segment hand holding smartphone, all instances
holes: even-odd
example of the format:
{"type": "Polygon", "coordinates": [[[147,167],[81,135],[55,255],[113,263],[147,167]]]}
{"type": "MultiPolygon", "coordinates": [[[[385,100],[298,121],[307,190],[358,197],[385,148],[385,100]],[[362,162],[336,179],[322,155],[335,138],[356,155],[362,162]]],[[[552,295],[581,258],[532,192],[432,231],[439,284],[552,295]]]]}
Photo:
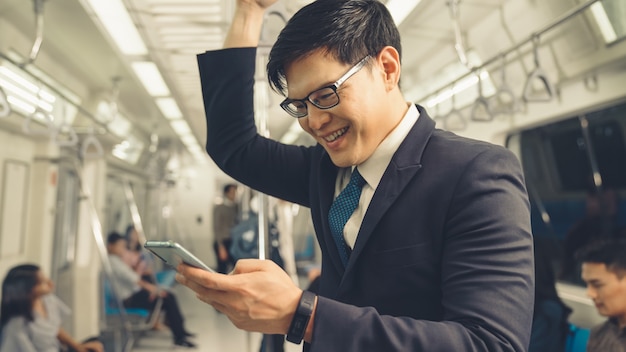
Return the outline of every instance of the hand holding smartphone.
{"type": "Polygon", "coordinates": [[[205,264],[181,245],[176,242],[169,240],[171,241],[147,241],[143,247],[149,250],[167,264],[175,268],[181,263],[184,263],[191,266],[203,269],[210,272],[216,272],[205,264]]]}

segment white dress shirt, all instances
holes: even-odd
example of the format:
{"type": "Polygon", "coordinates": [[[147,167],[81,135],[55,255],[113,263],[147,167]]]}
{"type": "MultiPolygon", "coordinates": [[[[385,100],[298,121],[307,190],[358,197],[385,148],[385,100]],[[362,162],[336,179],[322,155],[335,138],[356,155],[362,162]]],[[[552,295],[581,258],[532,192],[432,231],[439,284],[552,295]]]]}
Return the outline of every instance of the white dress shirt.
{"type": "MultiPolygon", "coordinates": [[[[381,143],[367,160],[361,164],[356,166],[366,182],[363,187],[357,208],[347,222],[343,230],[343,234],[347,245],[352,249],[356,242],[359,230],[368,207],[383,175],[393,156],[419,117],[419,112],[414,104],[409,103],[409,109],[401,121],[389,134],[381,143]]],[[[339,170],[336,182],[334,199],[347,186],[354,166],[339,170]]]]}

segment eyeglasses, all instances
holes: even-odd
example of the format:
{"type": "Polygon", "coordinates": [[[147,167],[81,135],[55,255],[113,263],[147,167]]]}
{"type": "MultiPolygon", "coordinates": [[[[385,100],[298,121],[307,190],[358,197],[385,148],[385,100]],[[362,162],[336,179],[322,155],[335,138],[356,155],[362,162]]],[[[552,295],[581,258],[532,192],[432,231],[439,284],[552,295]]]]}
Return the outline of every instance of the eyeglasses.
{"type": "Polygon", "coordinates": [[[334,83],[328,86],[323,87],[310,93],[308,96],[303,99],[285,99],[280,105],[287,113],[296,118],[301,118],[308,115],[307,101],[319,109],[325,110],[337,106],[340,102],[337,90],[344,82],[363,68],[370,56],[367,56],[356,64],[334,83]]]}

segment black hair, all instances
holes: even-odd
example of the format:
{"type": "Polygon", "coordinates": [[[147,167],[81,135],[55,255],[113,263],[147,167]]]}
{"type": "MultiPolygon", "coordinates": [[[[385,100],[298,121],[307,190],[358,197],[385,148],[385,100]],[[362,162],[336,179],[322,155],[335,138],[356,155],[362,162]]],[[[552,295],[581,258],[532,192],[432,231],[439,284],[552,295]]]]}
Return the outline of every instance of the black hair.
{"type": "Polygon", "coordinates": [[[229,192],[231,188],[237,188],[237,185],[233,183],[229,183],[229,184],[224,185],[223,190],[223,194],[225,195],[229,192]]]}
{"type": "Polygon", "coordinates": [[[117,232],[112,232],[108,235],[107,240],[107,245],[111,245],[116,243],[121,240],[126,240],[126,238],[117,232]]]}
{"type": "Polygon", "coordinates": [[[626,240],[622,239],[604,239],[595,241],[577,251],[575,255],[576,259],[584,263],[598,263],[605,264],[608,270],[616,274],[620,278],[626,275],[626,240]]]}
{"type": "Polygon", "coordinates": [[[135,243],[134,248],[131,248],[131,233],[136,230],[134,224],[129,224],[126,229],[125,234],[125,238],[127,241],[127,248],[132,251],[138,252],[141,251],[142,246],[139,242],[135,243]]]}
{"type": "Polygon", "coordinates": [[[39,266],[32,264],[24,264],[12,268],[7,274],[2,284],[2,298],[0,306],[0,331],[11,318],[21,316],[25,318],[29,321],[33,321],[33,315],[32,311],[33,299],[32,291],[39,281],[38,278],[39,266]]]}
{"type": "Polygon", "coordinates": [[[288,22],[285,27],[280,33],[270,52],[267,67],[267,73],[270,85],[277,92],[285,95],[286,84],[285,71],[287,66],[319,49],[323,50],[342,63],[350,65],[354,64],[368,55],[374,57],[386,46],[393,46],[401,56],[401,46],[400,35],[391,15],[383,3],[377,0],[317,0],[299,10],[288,22]]]}

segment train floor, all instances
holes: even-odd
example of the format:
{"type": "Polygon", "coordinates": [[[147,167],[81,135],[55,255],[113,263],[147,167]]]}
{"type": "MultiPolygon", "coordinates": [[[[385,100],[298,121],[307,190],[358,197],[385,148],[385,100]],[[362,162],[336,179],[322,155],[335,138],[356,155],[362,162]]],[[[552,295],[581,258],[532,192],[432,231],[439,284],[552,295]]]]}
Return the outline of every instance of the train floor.
{"type": "MultiPolygon", "coordinates": [[[[132,352],[191,351],[210,352],[260,352],[261,334],[257,333],[250,333],[237,329],[228,319],[225,315],[219,313],[210,306],[198,300],[190,289],[178,285],[171,289],[177,297],[185,318],[186,329],[197,336],[188,339],[198,346],[194,349],[173,346],[172,334],[169,330],[149,331],[137,336],[133,345],[132,352]]],[[[297,352],[302,351],[302,347],[285,341],[284,352],[297,352]]]]}

